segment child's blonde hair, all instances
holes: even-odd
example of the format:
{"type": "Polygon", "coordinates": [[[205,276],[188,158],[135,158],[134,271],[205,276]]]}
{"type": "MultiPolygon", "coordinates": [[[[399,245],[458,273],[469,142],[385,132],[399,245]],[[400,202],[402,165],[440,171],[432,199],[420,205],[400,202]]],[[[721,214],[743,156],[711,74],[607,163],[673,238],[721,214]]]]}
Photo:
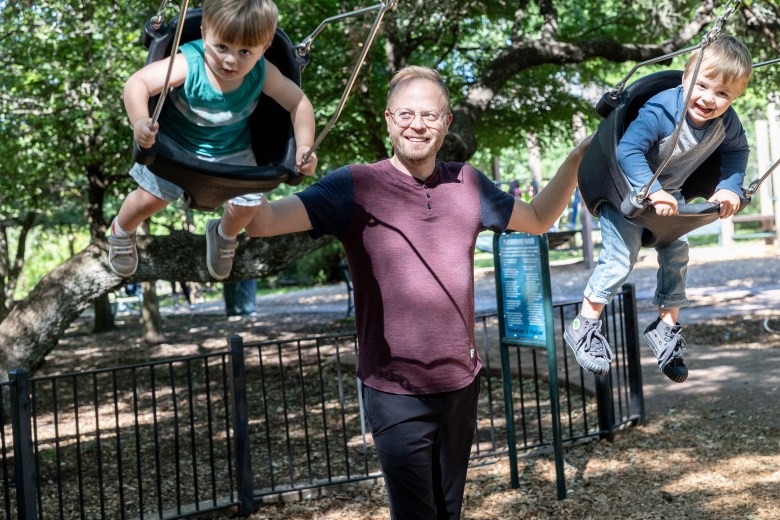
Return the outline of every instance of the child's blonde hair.
{"type": "MultiPolygon", "coordinates": [[[[705,48],[700,69],[700,72],[719,76],[722,81],[730,83],[741,81],[747,84],[752,73],[752,57],[746,46],[733,36],[720,34],[711,44],[705,48]]],[[[686,76],[693,71],[700,49],[692,52],[685,65],[684,72],[686,76]]]]}
{"type": "Polygon", "coordinates": [[[438,72],[434,69],[426,67],[412,65],[404,67],[394,74],[390,81],[387,96],[387,105],[389,108],[389,103],[392,96],[400,86],[416,79],[422,79],[431,81],[439,85],[445,97],[446,103],[445,111],[449,113],[450,107],[450,100],[448,88],[438,72]]]}
{"type": "Polygon", "coordinates": [[[252,47],[270,44],[275,34],[278,16],[278,9],[272,0],[205,0],[203,5],[202,20],[202,26],[209,31],[213,31],[214,35],[226,42],[243,46],[252,47]]]}

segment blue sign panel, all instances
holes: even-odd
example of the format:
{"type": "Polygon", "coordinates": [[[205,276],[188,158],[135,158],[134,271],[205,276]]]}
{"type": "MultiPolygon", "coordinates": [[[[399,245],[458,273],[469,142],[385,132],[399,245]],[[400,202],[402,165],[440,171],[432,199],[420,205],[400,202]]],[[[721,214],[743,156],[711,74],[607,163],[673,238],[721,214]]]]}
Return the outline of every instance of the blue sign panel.
{"type": "Polygon", "coordinates": [[[503,334],[506,339],[534,345],[544,345],[546,341],[542,261],[540,236],[517,233],[499,236],[500,283],[503,306],[503,319],[504,329],[503,334]]]}

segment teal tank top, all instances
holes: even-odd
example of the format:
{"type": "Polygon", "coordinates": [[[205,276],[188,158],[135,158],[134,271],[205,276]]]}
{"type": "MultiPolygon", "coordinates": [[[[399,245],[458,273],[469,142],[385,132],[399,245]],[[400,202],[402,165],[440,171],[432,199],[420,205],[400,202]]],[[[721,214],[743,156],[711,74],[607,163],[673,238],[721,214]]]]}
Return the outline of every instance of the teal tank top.
{"type": "Polygon", "coordinates": [[[265,80],[265,57],[261,58],[237,90],[226,93],[219,92],[212,87],[207,76],[203,40],[197,40],[180,45],[180,51],[187,60],[188,73],[183,85],[173,89],[169,94],[160,117],[160,129],[175,140],[186,149],[200,155],[215,157],[231,154],[245,150],[251,147],[248,125],[248,118],[256,107],[265,80]]]}

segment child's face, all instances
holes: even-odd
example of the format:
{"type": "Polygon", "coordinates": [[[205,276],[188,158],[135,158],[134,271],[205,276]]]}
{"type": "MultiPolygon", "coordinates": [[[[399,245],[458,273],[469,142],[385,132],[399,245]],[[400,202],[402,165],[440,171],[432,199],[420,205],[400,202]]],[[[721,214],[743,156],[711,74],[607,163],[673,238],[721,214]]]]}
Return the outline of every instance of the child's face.
{"type": "MultiPolygon", "coordinates": [[[[695,126],[702,127],[710,120],[717,118],[723,115],[737,97],[744,91],[746,84],[744,80],[725,81],[721,75],[711,71],[700,69],[688,103],[687,112],[688,117],[695,126]]],[[[691,78],[687,74],[683,76],[683,95],[687,96],[691,78]]]]}
{"type": "Polygon", "coordinates": [[[250,72],[267,49],[268,45],[261,45],[250,47],[228,42],[203,28],[202,32],[207,66],[216,77],[219,82],[231,83],[240,81],[250,72]]]}

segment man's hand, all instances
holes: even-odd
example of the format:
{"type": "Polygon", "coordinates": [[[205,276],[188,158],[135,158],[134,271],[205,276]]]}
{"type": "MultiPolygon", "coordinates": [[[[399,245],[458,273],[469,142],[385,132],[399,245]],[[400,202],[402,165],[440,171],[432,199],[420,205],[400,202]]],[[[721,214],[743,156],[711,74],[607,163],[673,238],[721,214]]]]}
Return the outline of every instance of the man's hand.
{"type": "Polygon", "coordinates": [[[648,200],[650,200],[655,209],[656,213],[661,216],[669,216],[677,214],[679,210],[677,199],[664,190],[660,190],[648,195],[648,200]]]}
{"type": "Polygon", "coordinates": [[[708,200],[711,202],[718,202],[720,205],[719,215],[722,220],[735,214],[739,208],[740,203],[740,199],[739,195],[732,191],[724,189],[720,189],[708,200]]]}
{"type": "Polygon", "coordinates": [[[133,123],[135,141],[143,148],[149,148],[154,144],[159,127],[159,123],[155,123],[152,127],[152,118],[142,118],[133,123]]]}

